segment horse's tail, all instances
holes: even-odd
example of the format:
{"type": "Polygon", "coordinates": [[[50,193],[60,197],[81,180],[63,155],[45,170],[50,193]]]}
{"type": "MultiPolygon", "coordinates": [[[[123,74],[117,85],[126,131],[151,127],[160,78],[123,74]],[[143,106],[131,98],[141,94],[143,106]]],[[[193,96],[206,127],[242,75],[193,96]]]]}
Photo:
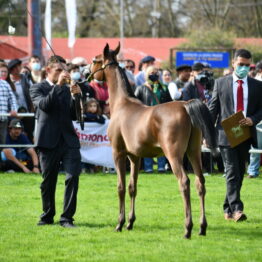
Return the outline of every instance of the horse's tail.
{"type": "Polygon", "coordinates": [[[216,155],[217,154],[216,150],[217,146],[216,137],[216,132],[212,119],[211,115],[207,107],[203,102],[198,99],[193,99],[189,101],[184,105],[188,114],[190,117],[192,125],[201,129],[203,136],[206,140],[207,144],[211,150],[212,154],[216,155]]]}

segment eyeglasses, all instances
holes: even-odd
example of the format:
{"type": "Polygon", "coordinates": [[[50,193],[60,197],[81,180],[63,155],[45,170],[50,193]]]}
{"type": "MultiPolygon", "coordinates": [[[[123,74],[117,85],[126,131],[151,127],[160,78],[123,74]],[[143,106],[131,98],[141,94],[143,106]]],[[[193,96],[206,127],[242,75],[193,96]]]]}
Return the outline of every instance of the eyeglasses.
{"type": "Polygon", "coordinates": [[[134,69],[134,66],[125,66],[125,68],[130,69],[134,69]]]}

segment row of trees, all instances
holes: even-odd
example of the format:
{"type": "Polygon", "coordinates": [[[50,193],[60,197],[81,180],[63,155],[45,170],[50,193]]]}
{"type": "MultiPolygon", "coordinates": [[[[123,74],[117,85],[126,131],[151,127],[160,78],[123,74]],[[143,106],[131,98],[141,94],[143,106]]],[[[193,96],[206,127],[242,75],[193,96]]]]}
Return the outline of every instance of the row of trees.
{"type": "MultiPolygon", "coordinates": [[[[124,5],[124,33],[125,37],[184,37],[193,32],[199,32],[208,31],[212,28],[216,28],[222,31],[232,32],[238,37],[262,37],[262,1],[256,0],[182,0],[108,0],[77,0],[78,16],[77,36],[82,37],[119,37],[120,9],[120,2],[123,1],[124,5]]],[[[18,35],[27,35],[27,21],[26,0],[0,0],[0,34],[7,34],[7,28],[10,20],[18,35]]],[[[53,32],[53,36],[67,36],[67,28],[65,12],[65,5],[63,0],[52,0],[53,32]]],[[[41,19],[44,20],[45,0],[39,0],[41,3],[41,19]]]]}

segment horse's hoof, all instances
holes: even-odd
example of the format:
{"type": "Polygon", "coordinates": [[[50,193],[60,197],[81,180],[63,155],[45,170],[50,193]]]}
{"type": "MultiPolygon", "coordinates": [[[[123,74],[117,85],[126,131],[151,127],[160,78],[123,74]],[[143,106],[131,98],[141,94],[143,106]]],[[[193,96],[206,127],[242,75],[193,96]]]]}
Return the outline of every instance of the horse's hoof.
{"type": "Polygon", "coordinates": [[[122,232],[122,228],[119,224],[115,229],[116,232],[122,232]]]}
{"type": "Polygon", "coordinates": [[[185,239],[190,239],[191,237],[191,233],[186,233],[184,236],[185,239]]]}
{"type": "Polygon", "coordinates": [[[128,230],[132,230],[133,228],[133,224],[131,224],[129,223],[126,228],[128,230]]]}
{"type": "Polygon", "coordinates": [[[199,235],[202,236],[206,236],[206,230],[200,230],[199,235]]]}

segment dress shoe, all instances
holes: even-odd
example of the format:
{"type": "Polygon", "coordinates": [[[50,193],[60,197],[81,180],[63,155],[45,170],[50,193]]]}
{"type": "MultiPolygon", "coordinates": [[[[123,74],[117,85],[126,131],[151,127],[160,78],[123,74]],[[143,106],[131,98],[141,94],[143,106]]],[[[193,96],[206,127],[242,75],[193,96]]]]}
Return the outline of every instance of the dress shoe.
{"type": "Polygon", "coordinates": [[[225,220],[233,220],[233,215],[230,213],[224,213],[224,216],[225,220]]]}
{"type": "Polygon", "coordinates": [[[234,211],[233,218],[235,222],[239,222],[243,221],[247,219],[247,216],[241,211],[236,211],[235,213],[234,211]]]}
{"type": "Polygon", "coordinates": [[[38,226],[51,225],[55,222],[52,221],[48,221],[40,220],[37,224],[38,226]]]}
{"type": "Polygon", "coordinates": [[[62,225],[60,226],[67,228],[75,228],[76,226],[72,223],[74,222],[64,222],[59,224],[62,225]]]}

